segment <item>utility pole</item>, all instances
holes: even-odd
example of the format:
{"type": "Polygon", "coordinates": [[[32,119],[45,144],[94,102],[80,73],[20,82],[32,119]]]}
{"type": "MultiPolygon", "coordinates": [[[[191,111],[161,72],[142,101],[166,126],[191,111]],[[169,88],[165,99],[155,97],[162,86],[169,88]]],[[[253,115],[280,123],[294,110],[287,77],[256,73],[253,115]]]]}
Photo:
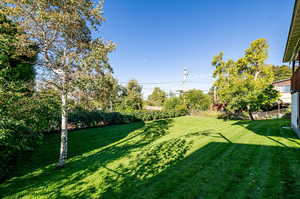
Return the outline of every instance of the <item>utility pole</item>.
{"type": "Polygon", "coordinates": [[[183,75],[182,88],[182,92],[184,104],[185,104],[185,96],[186,88],[185,87],[187,80],[189,74],[187,68],[184,68],[183,75]]]}

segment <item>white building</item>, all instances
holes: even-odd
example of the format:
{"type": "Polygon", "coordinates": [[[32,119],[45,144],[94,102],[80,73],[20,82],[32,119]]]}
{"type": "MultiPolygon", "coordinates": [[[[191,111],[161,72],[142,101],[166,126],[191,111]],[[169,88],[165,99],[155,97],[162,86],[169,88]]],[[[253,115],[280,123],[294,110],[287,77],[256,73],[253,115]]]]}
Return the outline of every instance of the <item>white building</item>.
{"type": "Polygon", "coordinates": [[[280,101],[284,104],[290,105],[291,103],[291,79],[283,79],[285,80],[281,80],[273,82],[272,84],[277,91],[279,91],[280,95],[280,101]]]}

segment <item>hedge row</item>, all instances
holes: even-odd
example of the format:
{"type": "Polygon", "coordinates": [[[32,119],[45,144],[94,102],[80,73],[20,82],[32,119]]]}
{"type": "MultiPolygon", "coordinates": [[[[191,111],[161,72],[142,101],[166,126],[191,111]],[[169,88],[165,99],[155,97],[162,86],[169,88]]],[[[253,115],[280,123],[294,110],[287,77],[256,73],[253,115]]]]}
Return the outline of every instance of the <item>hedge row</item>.
{"type": "MultiPolygon", "coordinates": [[[[41,140],[41,132],[58,131],[60,128],[60,119],[57,114],[53,118],[53,114],[48,114],[45,110],[40,112],[34,112],[34,119],[29,119],[31,125],[28,125],[25,121],[2,117],[0,119],[0,162],[2,163],[0,166],[0,182],[5,178],[11,169],[10,167],[13,165],[12,161],[14,160],[16,155],[25,151],[33,150],[33,146],[41,140]],[[46,118],[45,115],[49,115],[46,118]],[[39,118],[39,113],[41,113],[39,118]]],[[[146,121],[176,117],[185,115],[187,113],[183,111],[139,111],[122,113],[116,112],[88,111],[80,109],[76,109],[69,113],[68,124],[69,124],[68,128],[73,129],[82,128],[97,127],[116,124],[122,124],[139,121],[146,121]]]]}
{"type": "Polygon", "coordinates": [[[110,125],[115,124],[123,124],[138,121],[148,121],[160,119],[171,118],[182,116],[188,113],[185,111],[143,111],[125,112],[121,113],[117,112],[111,112],[93,111],[89,111],[78,109],[69,114],[69,119],[68,117],[69,124],[69,128],[75,129],[78,128],[84,128],[102,126],[110,125]]]}

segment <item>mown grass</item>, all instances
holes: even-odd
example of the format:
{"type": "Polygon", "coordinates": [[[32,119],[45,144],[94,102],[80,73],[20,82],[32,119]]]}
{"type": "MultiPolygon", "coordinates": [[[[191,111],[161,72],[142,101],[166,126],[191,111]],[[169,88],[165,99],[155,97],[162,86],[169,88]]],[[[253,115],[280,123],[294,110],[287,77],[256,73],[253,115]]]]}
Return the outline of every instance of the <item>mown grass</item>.
{"type": "Polygon", "coordinates": [[[290,125],[288,120],[253,121],[226,121],[210,118],[182,117],[173,119],[154,121],[145,124],[141,122],[95,129],[75,131],[70,133],[70,157],[65,168],[57,170],[55,166],[58,157],[59,143],[59,135],[48,135],[45,139],[45,143],[36,150],[31,157],[25,156],[18,161],[18,166],[10,179],[0,185],[0,198],[92,198],[115,199],[119,198],[146,199],[170,199],[231,198],[300,198],[300,142],[292,131],[281,127],[290,125]]]}

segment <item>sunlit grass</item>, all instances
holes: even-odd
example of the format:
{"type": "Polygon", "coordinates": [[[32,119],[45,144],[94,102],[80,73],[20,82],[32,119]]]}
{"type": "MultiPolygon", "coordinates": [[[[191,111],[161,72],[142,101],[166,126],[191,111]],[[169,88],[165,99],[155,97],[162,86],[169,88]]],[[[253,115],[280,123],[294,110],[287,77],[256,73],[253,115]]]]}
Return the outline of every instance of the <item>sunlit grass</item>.
{"type": "Polygon", "coordinates": [[[137,123],[76,131],[70,133],[70,157],[66,168],[57,170],[55,167],[58,156],[59,144],[59,135],[54,134],[46,136],[44,144],[37,149],[31,157],[25,155],[19,161],[13,177],[0,185],[0,198],[62,198],[101,198],[108,199],[122,198],[143,199],[158,198],[181,199],[216,198],[300,198],[300,140],[289,130],[281,127],[290,125],[288,120],[253,121],[224,121],[211,118],[181,117],[180,118],[144,123],[137,123]]]}

